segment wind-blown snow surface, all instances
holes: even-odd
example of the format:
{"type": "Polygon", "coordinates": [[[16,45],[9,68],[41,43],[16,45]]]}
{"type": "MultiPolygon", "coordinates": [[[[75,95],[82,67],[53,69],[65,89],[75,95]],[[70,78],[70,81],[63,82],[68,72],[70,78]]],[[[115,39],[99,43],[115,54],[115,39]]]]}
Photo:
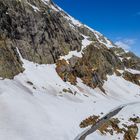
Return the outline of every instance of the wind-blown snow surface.
{"type": "MultiPolygon", "coordinates": [[[[40,65],[30,62],[26,60],[22,59],[25,70],[24,73],[18,75],[12,80],[4,79],[6,80],[0,80],[0,139],[3,140],[73,140],[77,135],[84,130],[79,127],[80,122],[87,117],[94,114],[99,116],[101,112],[106,113],[110,110],[119,105],[130,102],[139,101],[140,99],[140,88],[133,84],[124,80],[120,77],[112,76],[108,76],[108,80],[104,86],[108,95],[104,95],[97,89],[94,90],[84,85],[79,78],[77,86],[73,86],[68,83],[63,82],[57,74],[55,70],[55,65],[40,65]],[[70,88],[73,92],[75,91],[78,93],[74,96],[69,93],[63,93],[63,88],[70,88]],[[29,81],[34,84],[29,84],[29,81]]],[[[132,114],[130,111],[130,107],[121,112],[119,116],[124,115],[124,119],[134,114],[139,115],[140,106],[136,105],[131,107],[132,114]]],[[[98,140],[110,140],[119,137],[116,135],[112,136],[108,135],[103,137],[99,132],[94,133],[94,134],[87,138],[87,140],[95,139],[98,140]]]]}

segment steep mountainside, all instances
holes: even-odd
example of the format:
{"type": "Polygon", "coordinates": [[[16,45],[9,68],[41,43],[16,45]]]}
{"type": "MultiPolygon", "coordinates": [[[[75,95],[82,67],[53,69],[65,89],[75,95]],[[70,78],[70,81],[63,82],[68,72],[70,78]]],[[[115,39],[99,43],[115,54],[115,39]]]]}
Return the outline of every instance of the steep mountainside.
{"type": "Polygon", "coordinates": [[[85,140],[109,140],[113,139],[128,140],[133,140],[140,139],[139,125],[140,121],[139,105],[140,101],[140,58],[133,53],[122,49],[115,45],[103,35],[76,20],[64,11],[50,0],[0,0],[0,139],[5,140],[80,140],[76,137],[82,132],[81,128],[93,125],[107,113],[118,106],[125,104],[124,108],[113,119],[103,118],[105,123],[95,132],[90,136],[85,140]]]}
{"type": "MultiPolygon", "coordinates": [[[[13,47],[16,51],[16,48],[20,48],[19,49],[24,58],[38,63],[54,63],[60,57],[58,56],[66,54],[71,50],[80,50],[81,48],[81,43],[82,37],[79,32],[75,31],[73,31],[69,25],[68,21],[61,15],[57,9],[55,9],[49,5],[46,1],[36,0],[32,0],[28,1],[24,0],[19,1],[17,0],[5,0],[0,2],[0,40],[5,42],[6,47],[7,47],[11,52],[13,47]]],[[[16,67],[15,70],[17,71],[16,67]]]]}
{"type": "MultiPolygon", "coordinates": [[[[90,29],[72,18],[59,8],[50,1],[40,0],[31,0],[27,1],[23,0],[5,0],[0,2],[0,38],[1,42],[6,42],[1,46],[6,46],[12,53],[13,49],[16,53],[16,48],[18,48],[24,58],[28,60],[42,64],[48,63],[46,64],[55,63],[60,57],[60,56],[68,54],[71,51],[81,51],[82,41],[84,39],[83,35],[88,36],[93,42],[93,47],[99,48],[104,50],[109,51],[106,45],[110,46],[114,45],[102,35],[99,33],[90,29]]],[[[6,67],[2,65],[3,69],[1,70],[0,75],[8,78],[13,76],[22,70],[19,66],[18,70],[15,66],[15,73],[11,73],[11,75],[7,74],[2,74],[6,67]]],[[[113,60],[117,62],[120,60],[118,60],[115,55],[110,53],[107,54],[113,55],[111,56],[117,59],[113,60]]],[[[13,64],[7,61],[8,65],[13,64]]],[[[12,62],[15,63],[17,62],[12,62]]],[[[8,70],[9,72],[9,67],[8,70]]]]}
{"type": "MultiPolygon", "coordinates": [[[[82,59],[76,59],[80,64],[80,66],[76,63],[69,67],[81,67],[80,71],[83,73],[80,77],[84,77],[85,80],[85,72],[83,67],[87,67],[89,69],[98,68],[98,73],[103,80],[105,80],[107,74],[113,74],[116,69],[120,69],[123,70],[125,65],[128,69],[129,68],[139,69],[139,64],[140,60],[132,55],[132,53],[127,53],[125,56],[133,58],[128,61],[124,58],[122,62],[119,55],[113,52],[115,50],[109,47],[117,47],[110,41],[100,33],[91,29],[85,25],[82,24],[67,14],[61,9],[57,6],[51,1],[43,0],[3,0],[5,1],[0,0],[0,35],[1,53],[0,57],[1,63],[0,76],[4,78],[12,78],[19,73],[23,71],[22,64],[18,57],[17,48],[25,59],[42,64],[50,64],[55,63],[63,56],[69,54],[71,51],[75,51],[81,53],[82,59]],[[82,42],[84,39],[92,41],[83,47],[82,46],[82,42]],[[6,55],[3,53],[4,49],[8,49],[7,57],[3,56],[6,55]],[[10,57],[14,58],[12,62],[9,58],[10,57]],[[10,66],[13,69],[9,69],[10,66]]],[[[89,74],[87,79],[91,79],[91,73],[89,70],[89,74]]],[[[79,69],[77,74],[75,75],[79,77],[79,69]]]]}

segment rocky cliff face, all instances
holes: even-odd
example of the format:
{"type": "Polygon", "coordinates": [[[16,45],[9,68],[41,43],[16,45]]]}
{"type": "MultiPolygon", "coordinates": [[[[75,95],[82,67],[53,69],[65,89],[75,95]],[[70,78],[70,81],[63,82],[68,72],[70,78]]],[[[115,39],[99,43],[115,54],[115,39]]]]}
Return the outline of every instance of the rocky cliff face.
{"type": "Polygon", "coordinates": [[[23,71],[22,64],[18,55],[17,51],[18,49],[23,58],[40,64],[50,64],[57,63],[58,68],[56,69],[61,78],[65,78],[65,75],[67,75],[67,80],[76,85],[76,77],[81,78],[87,85],[91,86],[92,78],[92,69],[97,69],[97,74],[101,77],[102,81],[107,79],[106,74],[112,75],[116,70],[116,69],[123,70],[126,68],[130,68],[140,70],[140,59],[132,53],[128,52],[127,53],[122,49],[116,46],[109,40],[98,32],[82,24],[70,16],[57,6],[53,2],[49,0],[0,0],[0,65],[0,77],[7,78],[12,78],[19,73],[23,71]],[[68,55],[72,51],[82,52],[82,57],[72,57],[67,60],[60,60],[61,56],[68,55]],[[83,45],[82,42],[85,37],[92,42],[83,49],[83,45]]]}
{"type": "Polygon", "coordinates": [[[14,43],[13,47],[18,48],[25,59],[39,63],[53,63],[60,57],[58,56],[66,54],[71,50],[80,50],[81,46],[81,42],[82,36],[77,32],[72,30],[69,25],[68,21],[56,10],[52,9],[51,6],[44,1],[39,0],[33,1],[34,0],[26,1],[22,0],[20,1],[12,0],[10,1],[6,0],[4,1],[0,1],[0,34],[2,39],[5,39],[5,41],[10,40],[11,42],[14,41],[14,43]]]}
{"type": "MultiPolygon", "coordinates": [[[[47,4],[47,2],[42,0],[7,0],[3,0],[5,1],[0,0],[0,38],[6,42],[11,42],[13,45],[13,49],[17,48],[21,51],[20,52],[24,58],[34,62],[41,63],[55,63],[59,56],[67,54],[70,50],[80,50],[81,48],[81,43],[82,37],[79,32],[78,32],[74,30],[70,27],[68,22],[61,14],[58,9],[57,10],[49,0],[47,4]]],[[[7,69],[8,72],[11,69],[7,69]]],[[[3,44],[2,47],[4,47],[3,44]]],[[[2,73],[1,76],[3,75],[2,73]]]]}
{"type": "Polygon", "coordinates": [[[6,78],[5,77],[9,78],[13,78],[13,75],[17,75],[19,73],[23,71],[22,64],[20,60],[16,50],[13,46],[13,43],[11,41],[7,40],[6,41],[2,39],[0,39],[0,77],[6,78]]]}

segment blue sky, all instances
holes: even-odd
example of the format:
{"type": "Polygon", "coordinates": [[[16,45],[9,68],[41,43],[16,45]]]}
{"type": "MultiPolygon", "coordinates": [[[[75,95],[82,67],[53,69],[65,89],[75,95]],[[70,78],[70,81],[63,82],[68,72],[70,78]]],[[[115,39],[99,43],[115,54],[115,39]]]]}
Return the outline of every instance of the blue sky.
{"type": "Polygon", "coordinates": [[[134,52],[138,55],[140,56],[140,0],[53,0],[53,1],[71,15],[82,22],[93,28],[98,31],[99,31],[113,41],[127,49],[128,49],[134,52]]]}

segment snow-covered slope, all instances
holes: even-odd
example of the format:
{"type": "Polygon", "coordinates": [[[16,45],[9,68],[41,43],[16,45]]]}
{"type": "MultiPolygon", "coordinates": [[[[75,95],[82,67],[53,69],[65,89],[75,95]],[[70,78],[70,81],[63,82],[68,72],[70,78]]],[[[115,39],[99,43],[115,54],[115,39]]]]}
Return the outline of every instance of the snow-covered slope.
{"type": "MultiPolygon", "coordinates": [[[[106,113],[118,106],[122,104],[131,102],[140,101],[140,88],[132,83],[126,81],[122,78],[114,75],[112,76],[108,76],[108,80],[103,87],[107,90],[107,95],[104,95],[100,90],[96,89],[94,90],[84,85],[79,78],[77,86],[74,86],[69,83],[65,83],[57,74],[55,70],[55,65],[41,65],[30,62],[26,60],[22,59],[25,70],[23,73],[18,75],[12,80],[4,79],[6,80],[0,80],[0,139],[5,140],[44,140],[48,139],[55,140],[73,140],[77,135],[83,131],[79,126],[80,122],[87,117],[94,114],[97,115],[101,115],[101,112],[106,113]],[[67,89],[70,88],[75,95],[68,93],[63,92],[63,89],[67,89]]],[[[134,114],[139,115],[140,106],[138,104],[136,105],[129,106],[117,115],[122,117],[122,116],[126,119],[134,114]]],[[[91,135],[87,140],[92,140],[93,138],[97,140],[106,140],[117,139],[119,135],[110,135],[102,136],[98,131],[91,135]]],[[[140,136],[140,134],[137,135],[140,136]]]]}

